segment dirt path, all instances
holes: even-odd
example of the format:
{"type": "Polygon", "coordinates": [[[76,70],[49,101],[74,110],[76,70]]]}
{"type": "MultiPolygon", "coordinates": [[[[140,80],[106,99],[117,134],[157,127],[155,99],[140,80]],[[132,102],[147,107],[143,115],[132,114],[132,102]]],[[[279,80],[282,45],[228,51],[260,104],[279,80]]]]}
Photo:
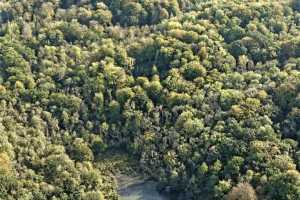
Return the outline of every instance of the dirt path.
{"type": "Polygon", "coordinates": [[[116,176],[116,177],[118,185],[118,192],[120,196],[120,200],[168,200],[168,198],[158,193],[156,189],[157,183],[153,181],[143,179],[142,177],[136,176],[132,177],[125,175],[120,174],[116,176]]]}

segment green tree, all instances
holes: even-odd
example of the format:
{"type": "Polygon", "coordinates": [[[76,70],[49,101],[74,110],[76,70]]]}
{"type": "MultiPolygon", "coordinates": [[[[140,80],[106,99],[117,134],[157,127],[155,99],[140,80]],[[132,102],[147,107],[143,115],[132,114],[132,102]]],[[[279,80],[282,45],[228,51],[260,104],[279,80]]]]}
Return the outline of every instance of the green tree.
{"type": "Polygon", "coordinates": [[[289,200],[296,199],[300,198],[300,179],[299,172],[294,170],[291,170],[284,173],[278,174],[270,178],[269,182],[266,188],[266,192],[267,196],[271,199],[280,200],[289,200]]]}

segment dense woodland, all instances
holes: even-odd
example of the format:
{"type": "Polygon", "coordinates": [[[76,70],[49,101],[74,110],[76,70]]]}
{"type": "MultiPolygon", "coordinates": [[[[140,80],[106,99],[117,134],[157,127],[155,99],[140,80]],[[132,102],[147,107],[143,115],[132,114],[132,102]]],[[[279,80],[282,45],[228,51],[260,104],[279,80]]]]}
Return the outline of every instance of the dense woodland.
{"type": "Polygon", "coordinates": [[[159,182],[161,191],[177,194],[179,200],[300,200],[300,0],[86,0],[0,0],[0,200],[117,200],[116,186],[112,174],[100,167],[103,155],[112,150],[117,150],[132,155],[143,172],[159,182]]]}

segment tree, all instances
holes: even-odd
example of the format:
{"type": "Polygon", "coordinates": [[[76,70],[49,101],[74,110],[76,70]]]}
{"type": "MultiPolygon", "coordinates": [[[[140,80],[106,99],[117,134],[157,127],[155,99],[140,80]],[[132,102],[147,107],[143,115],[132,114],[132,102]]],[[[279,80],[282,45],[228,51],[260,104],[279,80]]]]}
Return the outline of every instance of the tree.
{"type": "Polygon", "coordinates": [[[222,108],[226,110],[230,108],[231,106],[239,103],[242,99],[244,95],[244,94],[237,90],[228,89],[221,92],[220,101],[222,108]]]}
{"type": "Polygon", "coordinates": [[[293,9],[297,11],[300,11],[300,1],[298,0],[292,0],[291,3],[293,9]]]}
{"type": "Polygon", "coordinates": [[[232,188],[232,189],[227,196],[226,200],[257,200],[257,198],[256,193],[252,186],[249,183],[245,183],[241,182],[236,186],[232,188]]]}
{"type": "Polygon", "coordinates": [[[11,160],[6,152],[2,152],[1,154],[0,152],[0,171],[1,173],[9,175],[12,171],[12,165],[11,160]]]}
{"type": "Polygon", "coordinates": [[[134,93],[131,88],[121,88],[123,89],[118,89],[116,92],[116,96],[119,103],[122,105],[127,101],[134,97],[135,94],[134,93]]]}
{"type": "Polygon", "coordinates": [[[187,80],[191,80],[189,81],[196,79],[194,78],[202,77],[206,75],[206,70],[200,63],[196,62],[192,62],[190,63],[189,63],[183,67],[184,71],[184,76],[187,80]]]}
{"type": "Polygon", "coordinates": [[[100,192],[89,192],[85,194],[84,193],[83,200],[105,200],[104,195],[100,192]]]}
{"type": "Polygon", "coordinates": [[[77,161],[92,161],[94,158],[93,153],[86,142],[80,138],[76,138],[73,142],[71,146],[70,147],[70,154],[71,158],[72,158],[77,161]]]}
{"type": "Polygon", "coordinates": [[[24,39],[30,39],[32,36],[32,30],[30,24],[26,24],[28,23],[24,24],[22,32],[22,35],[24,39]]]}
{"type": "Polygon", "coordinates": [[[270,198],[276,200],[290,200],[299,199],[300,197],[300,175],[298,171],[293,170],[289,170],[289,171],[272,176],[266,188],[266,195],[270,198]]]}
{"type": "Polygon", "coordinates": [[[120,118],[121,110],[120,104],[116,101],[114,100],[110,102],[108,106],[108,115],[109,119],[113,122],[117,122],[120,118]]]}
{"type": "Polygon", "coordinates": [[[111,11],[106,8],[105,9],[101,8],[98,8],[94,14],[93,12],[93,19],[97,20],[100,24],[110,24],[112,20],[112,16],[113,18],[111,11]]]}
{"type": "Polygon", "coordinates": [[[122,10],[123,12],[122,14],[127,17],[125,17],[121,19],[121,23],[124,25],[138,25],[144,23],[143,20],[144,10],[141,4],[134,2],[128,2],[123,5],[122,4],[123,8],[122,10]]]}

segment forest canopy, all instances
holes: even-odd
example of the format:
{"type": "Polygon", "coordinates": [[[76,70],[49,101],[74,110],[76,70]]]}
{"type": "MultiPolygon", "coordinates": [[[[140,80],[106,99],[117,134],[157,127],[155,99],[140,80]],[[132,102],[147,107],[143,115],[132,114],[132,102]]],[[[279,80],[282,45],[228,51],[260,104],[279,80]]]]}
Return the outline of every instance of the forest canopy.
{"type": "Polygon", "coordinates": [[[300,0],[277,1],[255,0],[36,0],[1,0],[0,5],[0,199],[47,200],[118,200],[118,195],[113,175],[101,158],[113,151],[120,151],[131,155],[143,172],[158,182],[161,191],[176,194],[179,200],[187,199],[228,200],[300,200],[300,0]]]}

